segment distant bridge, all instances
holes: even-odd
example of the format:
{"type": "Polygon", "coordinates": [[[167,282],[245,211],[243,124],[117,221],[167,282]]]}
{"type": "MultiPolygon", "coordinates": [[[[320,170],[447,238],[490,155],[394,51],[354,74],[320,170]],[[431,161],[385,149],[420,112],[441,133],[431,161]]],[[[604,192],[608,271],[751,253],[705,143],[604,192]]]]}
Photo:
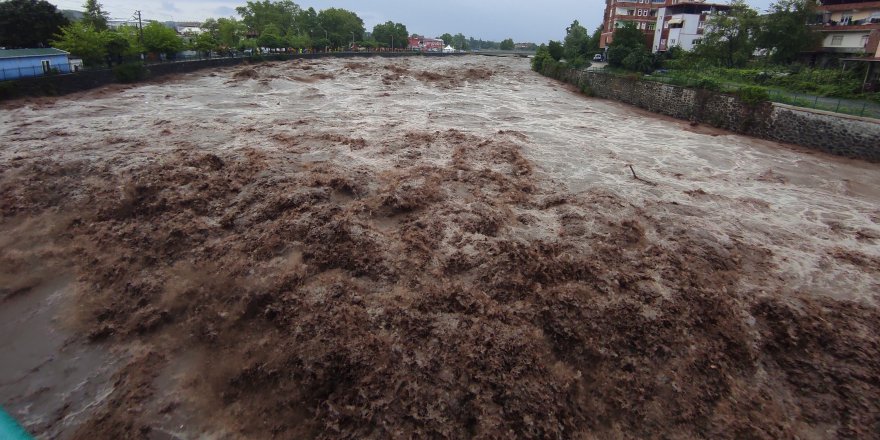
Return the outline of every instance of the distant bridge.
{"type": "Polygon", "coordinates": [[[535,55],[535,51],[526,51],[504,50],[480,50],[471,52],[476,55],[492,56],[501,57],[514,57],[527,58],[535,55]]]}

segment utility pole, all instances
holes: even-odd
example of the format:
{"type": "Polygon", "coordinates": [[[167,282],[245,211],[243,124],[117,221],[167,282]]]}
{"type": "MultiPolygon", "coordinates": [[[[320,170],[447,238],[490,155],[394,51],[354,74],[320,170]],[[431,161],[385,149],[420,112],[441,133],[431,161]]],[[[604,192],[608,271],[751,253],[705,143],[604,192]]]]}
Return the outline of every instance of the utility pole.
{"type": "MultiPolygon", "coordinates": [[[[135,12],[138,22],[139,35],[139,39],[141,46],[142,50],[143,48],[143,34],[142,17],[141,12],[142,11],[138,10],[135,12]]],[[[143,51],[141,54],[141,61],[142,59],[143,61],[144,57],[143,51]]]]}
{"type": "Polygon", "coordinates": [[[394,36],[392,32],[391,39],[391,47],[392,53],[394,50],[394,36]]]}
{"type": "Polygon", "coordinates": [[[136,13],[138,21],[139,37],[141,45],[142,43],[143,45],[143,32],[142,19],[142,15],[140,10],[137,10],[136,13]]]}

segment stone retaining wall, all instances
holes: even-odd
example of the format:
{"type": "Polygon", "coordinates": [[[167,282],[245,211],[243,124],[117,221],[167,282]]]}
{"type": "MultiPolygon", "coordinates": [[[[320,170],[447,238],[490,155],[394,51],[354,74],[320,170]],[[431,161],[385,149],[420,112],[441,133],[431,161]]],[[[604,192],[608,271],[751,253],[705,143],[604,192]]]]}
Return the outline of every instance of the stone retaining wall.
{"type": "Polygon", "coordinates": [[[646,80],[635,77],[631,78],[590,71],[579,71],[571,69],[546,69],[543,74],[577,86],[592,95],[633,105],[653,112],[709,125],[748,135],[775,141],[790,143],[838,155],[880,162],[880,121],[872,119],[767,102],[751,106],[733,95],[700,89],[693,89],[646,80]]]}

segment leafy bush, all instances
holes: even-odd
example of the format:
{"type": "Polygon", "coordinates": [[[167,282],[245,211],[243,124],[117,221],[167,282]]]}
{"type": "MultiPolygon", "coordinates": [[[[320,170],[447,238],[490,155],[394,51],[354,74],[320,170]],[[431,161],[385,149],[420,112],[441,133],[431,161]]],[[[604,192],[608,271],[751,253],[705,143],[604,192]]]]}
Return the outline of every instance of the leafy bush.
{"type": "Polygon", "coordinates": [[[549,54],[553,60],[558,61],[562,59],[564,52],[564,48],[561,42],[557,41],[553,41],[551,40],[548,44],[548,48],[549,54]]]}
{"type": "Polygon", "coordinates": [[[633,72],[637,72],[650,73],[654,68],[654,58],[651,53],[645,50],[634,49],[630,51],[622,61],[622,67],[633,72]]]}
{"type": "Polygon", "coordinates": [[[579,56],[572,59],[566,60],[569,67],[577,69],[581,69],[586,68],[591,66],[591,63],[583,57],[579,56]]]}
{"type": "Polygon", "coordinates": [[[144,79],[149,75],[149,71],[146,68],[143,63],[137,62],[132,63],[127,63],[115,66],[112,70],[117,81],[124,83],[136,82],[144,79]]]}
{"type": "Polygon", "coordinates": [[[706,77],[699,77],[694,84],[694,87],[701,89],[708,90],[716,91],[721,90],[722,84],[718,81],[714,79],[706,77]]]}
{"type": "Polygon", "coordinates": [[[749,105],[756,105],[770,100],[770,96],[766,88],[755,86],[744,86],[737,91],[737,95],[741,101],[749,105]]]}
{"type": "Polygon", "coordinates": [[[540,73],[543,72],[544,66],[547,62],[553,62],[553,60],[546,45],[542,44],[537,50],[535,56],[532,58],[531,63],[532,70],[540,73]]]}

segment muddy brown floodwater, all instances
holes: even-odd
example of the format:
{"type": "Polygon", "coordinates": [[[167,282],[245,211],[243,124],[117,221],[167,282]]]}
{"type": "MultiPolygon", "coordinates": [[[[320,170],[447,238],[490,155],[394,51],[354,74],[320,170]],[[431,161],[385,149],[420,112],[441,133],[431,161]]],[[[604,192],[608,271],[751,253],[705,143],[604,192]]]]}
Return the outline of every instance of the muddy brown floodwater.
{"type": "Polygon", "coordinates": [[[273,438],[874,438],[880,430],[880,167],[657,117],[613,102],[588,98],[529,71],[526,59],[465,57],[302,61],[260,64],[191,74],[135,86],[110,87],[67,97],[11,102],[0,111],[0,403],[40,438],[106,439],[273,438]]]}

